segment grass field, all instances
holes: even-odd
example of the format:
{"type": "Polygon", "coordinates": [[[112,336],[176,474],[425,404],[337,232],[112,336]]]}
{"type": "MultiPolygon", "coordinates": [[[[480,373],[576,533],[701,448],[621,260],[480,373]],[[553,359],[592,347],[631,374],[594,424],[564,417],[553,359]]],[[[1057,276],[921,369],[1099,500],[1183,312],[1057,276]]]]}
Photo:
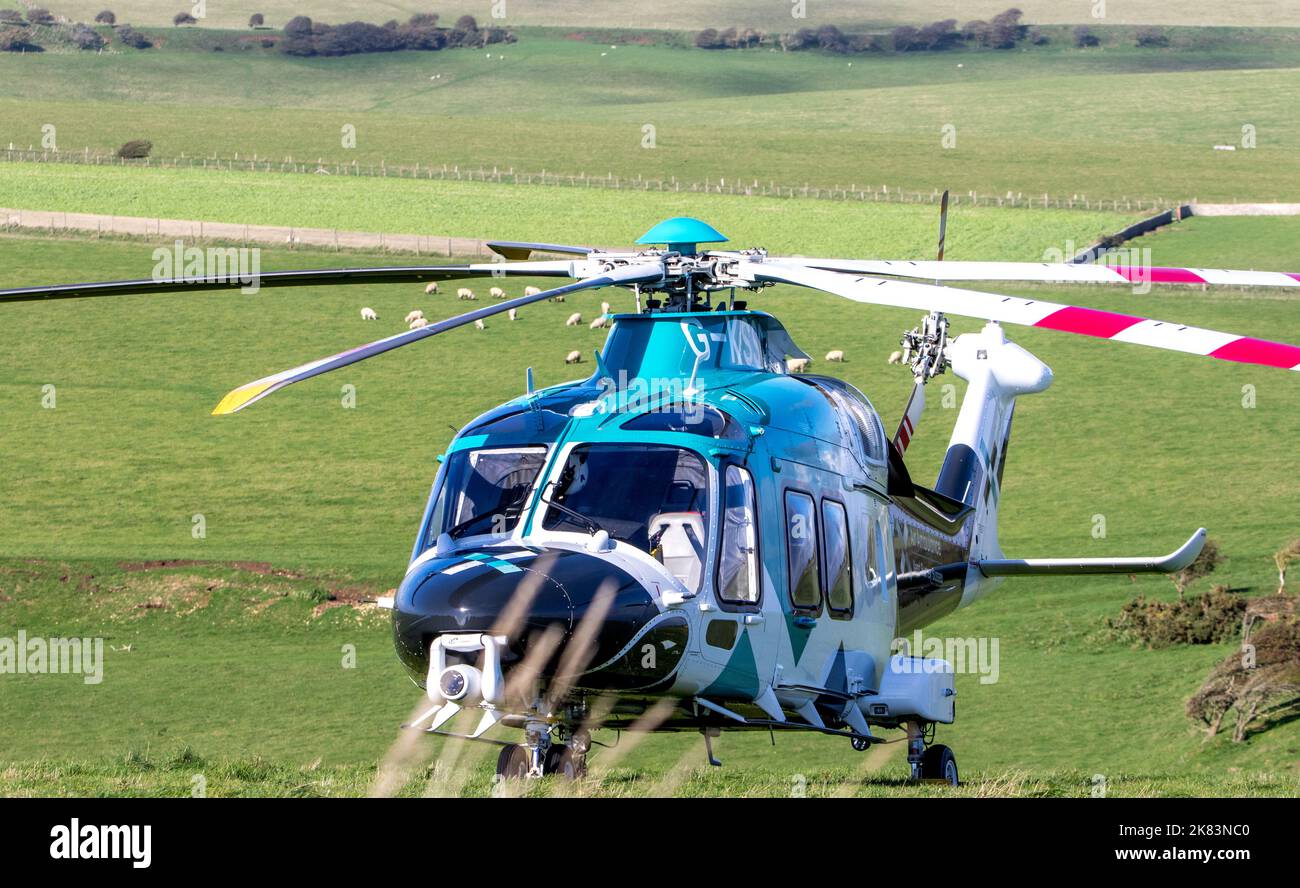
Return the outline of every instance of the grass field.
{"type": "MultiPolygon", "coordinates": [[[[234,384],[377,335],[356,319],[356,305],[374,304],[387,324],[417,303],[432,317],[455,308],[397,288],[356,290],[269,294],[257,300],[215,295],[5,307],[0,366],[6,492],[0,510],[0,634],[100,634],[109,644],[103,684],[89,689],[73,676],[6,677],[0,792],[189,794],[193,774],[204,774],[210,794],[353,794],[365,792],[416,696],[394,661],[384,619],[339,606],[312,615],[334,593],[345,601],[382,593],[397,583],[438,453],[456,425],[519,390],[526,365],[546,384],[570,375],[559,361],[570,347],[597,345],[598,334],[561,327],[565,306],[538,306],[515,324],[498,322],[353,368],[338,379],[307,383],[226,421],[206,416],[218,396],[234,384]],[[121,562],[165,558],[272,563],[295,577],[216,566],[126,569],[121,562]],[[357,409],[340,408],[339,385],[358,387],[357,409]],[[57,385],[57,409],[39,406],[45,383],[57,385]],[[190,536],[195,513],[206,516],[207,539],[190,536]],[[340,667],[346,644],[356,645],[357,668],[340,667]]],[[[1169,550],[1198,523],[1208,526],[1230,557],[1215,580],[1259,594],[1272,589],[1271,552],[1300,533],[1294,514],[1300,483],[1289,467],[1300,426],[1300,395],[1289,374],[1031,331],[1015,331],[1016,339],[1049,361],[1058,376],[1052,391],[1023,402],[1004,491],[1003,542],[1009,554],[1105,554],[1169,550]],[[1107,515],[1108,538],[1090,538],[1095,514],[1107,515]],[[1259,405],[1242,409],[1241,388],[1256,385],[1259,405]]],[[[962,718],[941,737],[956,748],[974,794],[1088,795],[1093,774],[1105,775],[1112,794],[1297,794],[1300,733],[1293,722],[1233,744],[1223,739],[1205,745],[1183,717],[1183,701],[1230,646],[1139,651],[1105,639],[1101,621],[1134,594],[1174,595],[1165,579],[1023,582],[933,628],[936,634],[1000,638],[1002,678],[993,686],[959,675],[962,718]]],[[[709,772],[693,734],[652,738],[614,756],[584,792],[603,794],[785,794],[801,774],[809,794],[935,794],[897,784],[904,768],[897,743],[861,757],[829,738],[726,735],[718,745],[724,771],[709,772]]],[[[813,354],[837,346],[849,351],[841,374],[869,393],[892,424],[909,382],[883,361],[911,314],[778,291],[763,299],[813,354]]],[[[1122,290],[1035,288],[1048,297],[1293,341],[1300,338],[1293,299],[1253,292],[1158,288],[1143,298],[1122,290]]],[[[1146,240],[1157,263],[1289,268],[1296,220],[1192,220],[1146,240]]],[[[4,284],[135,275],[148,259],[148,244],[6,237],[0,240],[4,284]]],[[[403,793],[487,792],[491,751],[428,747],[396,784],[403,793]],[[445,763],[429,787],[432,760],[445,763]]],[[[938,407],[928,415],[910,460],[918,477],[931,477],[953,414],[938,407]]],[[[336,262],[331,254],[266,252],[265,268],[336,262]]],[[[965,219],[949,233],[955,245],[977,237],[965,219]]],[[[1030,226],[1046,215],[1004,213],[1009,222],[1030,226]]],[[[989,258],[1019,255],[983,240],[989,258]]],[[[850,249],[845,229],[826,248],[850,249]]],[[[1074,236],[1038,229],[1036,238],[1074,236]]]]}
{"type": "MultiPolygon", "coordinates": [[[[0,207],[395,233],[422,233],[484,239],[543,240],[625,246],[663,217],[702,212],[739,247],[762,246],[774,251],[916,257],[932,254],[937,225],[938,206],[886,204],[691,194],[423,180],[380,179],[171,169],[107,168],[58,164],[0,164],[0,207]]],[[[1122,213],[1061,210],[1001,210],[961,206],[954,209],[953,257],[975,258],[995,254],[1023,260],[1041,260],[1045,248],[1065,249],[1065,240],[1073,240],[1080,248],[1126,225],[1133,217],[1122,213]]]]}
{"type": "MultiPolygon", "coordinates": [[[[707,3],[667,0],[649,5],[604,0],[511,0],[505,6],[504,25],[537,25],[587,27],[696,28],[736,25],[782,30],[831,22],[843,27],[925,22],[950,17],[966,20],[992,17],[1007,8],[1008,0],[815,0],[806,4],[807,19],[797,21],[791,17],[791,3],[744,0],[711,0],[707,3]]],[[[265,13],[269,25],[278,26],[294,15],[304,14],[333,23],[359,18],[377,21],[432,10],[450,22],[463,13],[477,16],[481,24],[490,23],[490,4],[474,0],[447,0],[435,3],[386,3],[376,8],[359,8],[346,0],[319,0],[306,4],[275,0],[239,0],[212,5],[204,24],[227,27],[243,26],[253,12],[265,13]]],[[[1263,0],[1241,0],[1230,8],[1203,0],[1107,0],[1104,22],[1129,24],[1246,25],[1273,26],[1300,25],[1300,14],[1288,7],[1263,0]]],[[[1063,3],[1056,0],[1021,0],[1015,4],[1033,22],[1092,22],[1092,2],[1063,3]]],[[[147,0],[121,0],[113,4],[119,21],[140,24],[170,24],[172,11],[147,0]]],[[[104,5],[96,0],[64,0],[53,5],[57,13],[84,20],[90,20],[104,5]]]]}
{"type": "Polygon", "coordinates": [[[41,146],[44,125],[53,125],[61,151],[110,153],[128,139],[150,139],[158,156],[234,156],[343,162],[464,166],[634,177],[776,182],[789,186],[879,186],[1063,197],[1287,200],[1300,189],[1300,171],[1292,157],[1300,132],[1290,99],[1300,85],[1300,42],[1293,32],[1252,40],[1224,34],[1197,38],[1196,49],[1143,50],[1118,45],[1087,52],[1059,44],[1024,52],[870,54],[852,59],[815,53],[709,52],[665,46],[605,46],[534,35],[491,55],[469,50],[292,60],[273,51],[205,52],[192,45],[204,35],[187,34],[159,50],[123,53],[0,54],[0,78],[20,86],[0,100],[0,146],[41,146]],[[1244,126],[1254,127],[1255,149],[1213,152],[1213,144],[1242,144],[1244,126]],[[356,148],[341,147],[344,126],[356,127],[356,148]],[[643,148],[646,125],[655,127],[654,148],[643,148]]]}

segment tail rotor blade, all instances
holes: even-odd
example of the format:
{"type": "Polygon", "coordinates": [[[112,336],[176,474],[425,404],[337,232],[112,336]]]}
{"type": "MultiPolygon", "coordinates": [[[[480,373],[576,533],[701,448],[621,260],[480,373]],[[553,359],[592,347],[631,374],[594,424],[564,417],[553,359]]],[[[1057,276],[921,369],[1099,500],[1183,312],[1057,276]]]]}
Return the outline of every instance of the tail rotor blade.
{"type": "Polygon", "coordinates": [[[236,412],[286,386],[366,359],[485,318],[559,295],[603,287],[661,280],[664,274],[660,264],[642,264],[618,267],[604,274],[552,289],[483,307],[418,329],[410,330],[269,376],[240,386],[226,395],[213,411],[213,415],[224,415],[236,412]]]}
{"type": "Polygon", "coordinates": [[[914,434],[925,405],[925,381],[918,377],[915,384],[893,440],[893,444],[900,456],[904,455],[914,434]]]}

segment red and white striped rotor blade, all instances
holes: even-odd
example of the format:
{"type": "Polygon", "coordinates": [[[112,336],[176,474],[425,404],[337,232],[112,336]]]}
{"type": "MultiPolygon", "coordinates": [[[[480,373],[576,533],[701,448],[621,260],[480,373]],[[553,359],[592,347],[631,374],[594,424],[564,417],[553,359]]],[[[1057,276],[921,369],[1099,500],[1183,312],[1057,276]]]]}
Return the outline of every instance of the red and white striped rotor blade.
{"type": "Polygon", "coordinates": [[[771,262],[838,272],[940,281],[981,281],[1120,284],[1201,284],[1223,286],[1300,287],[1300,274],[1285,272],[1117,265],[929,260],[855,260],[792,258],[772,258],[771,262]]]}
{"type": "Polygon", "coordinates": [[[893,445],[900,455],[904,455],[914,435],[925,406],[925,382],[918,377],[893,440],[893,445]]]}
{"type": "Polygon", "coordinates": [[[1212,357],[1233,362],[1300,370],[1300,346],[1287,344],[1108,311],[894,279],[852,275],[767,261],[747,261],[736,264],[738,274],[751,280],[793,284],[818,289],[859,302],[951,314],[973,318],[1062,331],[1212,357]]]}

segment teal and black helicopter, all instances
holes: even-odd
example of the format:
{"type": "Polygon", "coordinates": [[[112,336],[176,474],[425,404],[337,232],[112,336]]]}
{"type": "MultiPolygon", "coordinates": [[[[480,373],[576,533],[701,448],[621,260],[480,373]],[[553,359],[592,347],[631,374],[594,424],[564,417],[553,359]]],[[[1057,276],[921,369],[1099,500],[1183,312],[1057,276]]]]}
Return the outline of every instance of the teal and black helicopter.
{"type": "MultiPolygon", "coordinates": [[[[530,303],[610,286],[634,291],[636,312],[616,315],[591,377],[533,390],[488,412],[461,428],[442,458],[405,575],[390,605],[397,657],[430,702],[409,728],[450,734],[457,714],[474,712],[460,736],[501,744],[498,773],[511,777],[583,773],[593,728],[636,726],[665,730],[804,730],[845,737],[860,751],[881,739],[872,729],[905,728],[913,777],[958,781],[955,757],[933,739],[933,726],[954,721],[953,667],[948,661],[897,652],[894,641],[982,597],[1007,577],[1180,570],[1198,556],[1205,530],[1167,556],[1107,559],[1005,558],[998,544],[998,507],[1016,399],[1051,384],[1049,367],[1007,339],[1003,324],[1036,326],[1286,369],[1300,369],[1300,347],[1108,312],[943,286],[938,281],[1151,282],[1300,286],[1300,274],[1037,263],[912,261],[779,258],[760,250],[702,249],[727,239],[700,220],[677,217],[653,227],[627,252],[543,243],[494,242],[498,261],[474,264],[266,272],[260,287],[432,282],[480,277],[560,278],[568,282],[413,329],[239,387],[224,398],[213,413],[230,414],[294,383],[530,303]],[[866,395],[831,376],[789,372],[788,361],[807,358],[775,316],[750,308],[746,301],[777,284],[817,289],[863,303],[918,309],[924,320],[903,337],[899,361],[914,373],[914,394],[892,439],[866,395]],[[911,479],[903,458],[930,380],[949,368],[968,384],[939,476],[931,488],[911,479]],[[981,331],[949,339],[947,313],[987,320],[981,331]]],[[[183,277],[0,290],[0,302],[239,287],[240,280],[183,277]]]]}

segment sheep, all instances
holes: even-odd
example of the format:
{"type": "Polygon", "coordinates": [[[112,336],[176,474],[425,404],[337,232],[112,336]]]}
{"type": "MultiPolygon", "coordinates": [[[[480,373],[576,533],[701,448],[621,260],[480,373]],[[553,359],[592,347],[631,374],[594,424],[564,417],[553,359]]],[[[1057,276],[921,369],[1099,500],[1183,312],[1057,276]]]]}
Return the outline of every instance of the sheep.
{"type": "Polygon", "coordinates": [[[460,287],[457,292],[457,298],[461,300],[476,300],[476,296],[470,288],[460,287]]]}
{"type": "Polygon", "coordinates": [[[569,317],[566,321],[566,326],[579,326],[582,322],[582,318],[581,313],[575,312],[569,316],[569,317]]]}
{"type": "Polygon", "coordinates": [[[601,302],[601,312],[604,316],[610,314],[611,307],[609,302],[601,302]]]}
{"type": "Polygon", "coordinates": [[[525,287],[523,295],[526,297],[531,296],[539,295],[542,291],[538,287],[529,285],[525,287]]]}
{"type": "Polygon", "coordinates": [[[363,307],[360,312],[362,319],[367,321],[372,320],[378,320],[378,315],[371,307],[363,307]]]}
{"type": "Polygon", "coordinates": [[[510,321],[515,321],[517,318],[517,310],[512,308],[508,310],[508,317],[510,321]]]}
{"type": "Polygon", "coordinates": [[[426,295],[439,294],[439,287],[437,282],[431,282],[426,286],[425,291],[426,295]]]}
{"type": "Polygon", "coordinates": [[[826,362],[844,362],[844,351],[836,349],[828,352],[825,358],[826,362]]]}
{"type": "Polygon", "coordinates": [[[492,287],[489,292],[490,297],[496,299],[506,299],[507,295],[505,291],[498,287],[492,287]]]}
{"type": "Polygon", "coordinates": [[[810,363],[810,358],[791,358],[786,361],[788,373],[802,373],[806,372],[810,363]]]}
{"type": "Polygon", "coordinates": [[[567,355],[565,361],[566,364],[574,364],[581,363],[581,352],[578,350],[574,350],[567,355]]]}
{"type": "Polygon", "coordinates": [[[608,324],[608,316],[603,315],[593,320],[589,325],[589,328],[593,330],[605,328],[608,324]]]}
{"type": "Polygon", "coordinates": [[[474,323],[475,328],[480,331],[485,330],[485,325],[482,319],[477,319],[474,323]]]}
{"type": "Polygon", "coordinates": [[[409,329],[414,330],[428,326],[428,321],[422,317],[413,319],[409,324],[409,329]]]}
{"type": "Polygon", "coordinates": [[[888,364],[898,364],[902,362],[903,356],[902,351],[893,351],[888,358],[888,364]]]}
{"type": "Polygon", "coordinates": [[[424,317],[422,310],[416,309],[407,314],[404,320],[408,325],[415,320],[424,317]]]}

